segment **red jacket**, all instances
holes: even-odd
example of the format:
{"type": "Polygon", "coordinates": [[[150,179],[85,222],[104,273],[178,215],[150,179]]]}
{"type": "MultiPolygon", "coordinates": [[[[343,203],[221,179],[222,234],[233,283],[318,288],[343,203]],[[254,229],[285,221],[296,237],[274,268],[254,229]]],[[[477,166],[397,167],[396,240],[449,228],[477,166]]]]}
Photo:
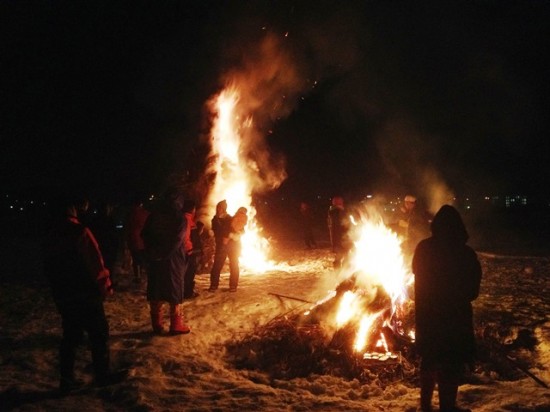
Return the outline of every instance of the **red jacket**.
{"type": "Polygon", "coordinates": [[[46,275],[50,281],[54,297],[57,302],[69,302],[100,298],[111,292],[111,283],[109,270],[105,267],[102,255],[95,237],[89,229],[80,223],[76,217],[69,216],[52,230],[46,239],[45,248],[45,263],[44,267],[46,275]]]}

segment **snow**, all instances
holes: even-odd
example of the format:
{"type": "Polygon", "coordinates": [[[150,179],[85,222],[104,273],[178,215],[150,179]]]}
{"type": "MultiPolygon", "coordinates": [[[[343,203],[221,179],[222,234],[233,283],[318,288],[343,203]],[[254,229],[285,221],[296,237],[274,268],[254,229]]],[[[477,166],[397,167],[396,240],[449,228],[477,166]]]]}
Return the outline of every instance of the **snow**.
{"type": "MultiPolygon", "coordinates": [[[[314,411],[417,411],[419,388],[405,380],[386,385],[377,380],[367,383],[330,376],[313,376],[285,380],[272,378],[262,371],[236,369],[227,355],[225,343],[252,333],[280,314],[308,308],[308,304],[297,300],[277,297],[273,293],[315,302],[324,297],[340,281],[331,269],[331,254],[328,248],[304,250],[300,242],[286,242],[276,247],[280,261],[275,270],[263,274],[243,272],[237,293],[228,292],[228,274],[223,272],[219,291],[207,292],[209,275],[201,274],[196,278],[199,297],[184,304],[184,315],[193,332],[180,336],[153,336],[150,331],[149,314],[144,292],[145,284],[135,285],[128,274],[119,274],[117,292],[104,303],[110,325],[112,358],[114,366],[129,368],[130,377],[120,384],[104,388],[89,387],[64,397],[57,396],[57,349],[61,333],[60,321],[43,279],[39,276],[25,276],[25,270],[40,270],[30,264],[12,268],[8,264],[1,279],[0,308],[0,410],[31,411],[49,410],[62,411],[314,411]]],[[[500,330],[504,340],[512,341],[521,329],[530,329],[538,340],[535,352],[524,354],[532,360],[529,371],[546,383],[550,383],[550,298],[550,259],[543,257],[508,257],[479,253],[484,272],[481,295],[474,305],[476,324],[500,330]]],[[[488,374],[480,373],[459,390],[459,403],[476,411],[550,411],[550,391],[518,370],[513,382],[495,372],[488,374]]],[[[85,381],[91,381],[90,352],[83,348],[79,351],[76,370],[85,381]]],[[[32,261],[33,251],[31,247],[28,259],[32,261]]]]}

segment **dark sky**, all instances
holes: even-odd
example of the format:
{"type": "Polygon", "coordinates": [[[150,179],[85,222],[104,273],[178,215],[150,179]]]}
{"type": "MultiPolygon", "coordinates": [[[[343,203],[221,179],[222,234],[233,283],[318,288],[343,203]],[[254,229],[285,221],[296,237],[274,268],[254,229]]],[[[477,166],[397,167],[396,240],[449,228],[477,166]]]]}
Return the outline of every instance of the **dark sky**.
{"type": "MultiPolygon", "coordinates": [[[[550,1],[465,1],[461,2],[339,1],[229,1],[189,0],[185,1],[71,1],[1,2],[2,104],[0,177],[2,188],[9,189],[70,185],[82,187],[94,194],[116,196],[138,189],[157,190],[169,177],[189,171],[192,177],[201,173],[207,149],[204,138],[210,128],[205,103],[222,89],[228,74],[253,69],[259,47],[269,34],[278,38],[285,55],[293,57],[288,67],[298,78],[295,90],[284,90],[287,107],[283,114],[264,109],[263,119],[268,149],[285,157],[288,177],[278,191],[286,195],[406,191],[429,192],[428,187],[443,186],[456,193],[550,193],[549,103],[550,1]]],[[[284,68],[277,76],[286,76],[284,68]]]]}

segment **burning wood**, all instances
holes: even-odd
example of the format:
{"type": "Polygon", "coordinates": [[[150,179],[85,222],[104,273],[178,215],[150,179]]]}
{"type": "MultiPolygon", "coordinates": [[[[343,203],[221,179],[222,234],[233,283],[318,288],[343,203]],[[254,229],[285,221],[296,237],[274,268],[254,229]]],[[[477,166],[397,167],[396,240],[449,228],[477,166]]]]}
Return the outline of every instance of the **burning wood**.
{"type": "MultiPolygon", "coordinates": [[[[403,378],[405,369],[402,353],[410,351],[402,344],[407,340],[394,338],[395,332],[382,321],[387,311],[382,309],[390,305],[390,299],[381,289],[365,310],[375,310],[364,332],[365,341],[361,348],[357,344],[357,325],[352,322],[345,322],[334,331],[330,325],[339,307],[349,301],[350,293],[361,297],[361,291],[357,286],[353,277],[339,284],[334,292],[304,313],[300,313],[296,310],[275,318],[267,324],[256,328],[251,335],[230,344],[228,348],[233,360],[239,367],[266,370],[272,377],[283,378],[307,376],[313,373],[328,374],[367,381],[383,376],[388,382],[403,378]],[[401,346],[389,348],[393,344],[401,346]]],[[[283,297],[304,302],[303,298],[283,297]]],[[[279,298],[283,295],[271,294],[279,298]]],[[[410,371],[411,364],[406,362],[410,371]]],[[[408,339],[408,345],[413,343],[408,339]]]]}

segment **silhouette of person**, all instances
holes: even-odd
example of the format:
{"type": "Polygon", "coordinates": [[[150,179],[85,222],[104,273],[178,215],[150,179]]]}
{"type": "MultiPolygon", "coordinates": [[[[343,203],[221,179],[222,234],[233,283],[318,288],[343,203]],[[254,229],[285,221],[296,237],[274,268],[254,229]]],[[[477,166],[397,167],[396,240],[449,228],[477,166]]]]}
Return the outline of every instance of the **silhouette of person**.
{"type": "Polygon", "coordinates": [[[204,270],[206,263],[205,264],[204,243],[205,232],[204,229],[204,223],[200,221],[196,221],[196,225],[195,229],[191,231],[191,239],[193,246],[193,254],[196,258],[197,266],[196,273],[201,273],[200,271],[204,270]]]}
{"type": "Polygon", "coordinates": [[[403,203],[398,212],[397,231],[404,239],[403,246],[403,250],[408,256],[412,255],[418,243],[430,235],[430,228],[431,216],[416,203],[418,203],[416,197],[412,195],[406,195],[403,203]]]}
{"type": "Polygon", "coordinates": [[[221,200],[216,206],[216,212],[211,221],[211,228],[214,234],[215,246],[214,259],[210,275],[210,284],[209,291],[216,291],[219,286],[220,275],[228,255],[228,246],[231,229],[231,223],[232,217],[227,212],[227,204],[226,200],[221,200]]]}
{"type": "Polygon", "coordinates": [[[65,393],[82,386],[83,382],[75,377],[74,371],[76,352],[85,331],[89,338],[96,386],[103,386],[119,382],[127,376],[127,371],[111,371],[110,365],[109,334],[109,326],[104,312],[103,299],[112,292],[109,270],[105,266],[98,244],[92,232],[79,221],[77,215],[77,201],[69,195],[63,195],[54,202],[54,219],[52,227],[44,241],[44,272],[50,283],[53,298],[62,320],[63,335],[59,349],[60,391],[65,393]]]}
{"type": "Polygon", "coordinates": [[[241,238],[244,233],[248,219],[247,214],[247,209],[244,207],[240,207],[231,220],[231,228],[229,236],[229,240],[227,246],[227,251],[229,259],[230,278],[229,279],[230,292],[236,292],[238,285],[240,274],[239,258],[241,253],[241,238]]]}
{"type": "Polygon", "coordinates": [[[475,354],[472,301],[478,297],[482,273],[476,253],[467,245],[468,235],[461,217],[454,207],[445,204],[436,214],[431,225],[432,236],[419,242],[413,257],[412,267],[415,278],[415,300],[416,344],[421,360],[420,378],[421,384],[420,402],[423,411],[431,411],[431,402],[436,382],[437,382],[441,412],[450,412],[467,411],[456,406],[456,398],[464,367],[468,363],[472,362],[475,354]]]}
{"type": "Polygon", "coordinates": [[[136,195],[129,213],[127,221],[126,236],[127,243],[132,259],[132,271],[133,269],[134,282],[139,283],[142,277],[142,273],[146,262],[145,259],[145,247],[141,233],[148,217],[150,213],[144,206],[144,198],[140,195],[136,195]]]}
{"type": "Polygon", "coordinates": [[[152,211],[145,223],[142,233],[148,265],[147,299],[149,303],[152,327],[154,334],[164,334],[163,304],[168,302],[170,309],[170,334],[174,335],[190,333],[190,328],[183,323],[182,304],[184,297],[184,275],[187,268],[187,262],[184,247],[186,224],[182,210],[184,201],[183,196],[177,189],[168,189],[157,208],[152,211]]]}
{"type": "Polygon", "coordinates": [[[309,249],[316,248],[316,242],[313,233],[313,218],[310,205],[306,202],[300,202],[300,222],[302,230],[303,239],[306,247],[309,249]]]}
{"type": "Polygon", "coordinates": [[[334,268],[336,269],[340,268],[346,255],[350,248],[349,240],[347,238],[347,234],[349,227],[347,218],[344,206],[344,202],[343,198],[339,196],[334,196],[331,201],[331,205],[328,212],[327,221],[331,242],[332,250],[335,255],[334,264],[334,268]]]}
{"type": "Polygon", "coordinates": [[[185,200],[183,208],[184,216],[186,220],[186,227],[184,244],[184,248],[187,260],[187,268],[184,277],[184,299],[192,299],[198,296],[198,293],[194,291],[195,283],[195,277],[198,263],[197,256],[198,249],[195,249],[195,244],[193,243],[193,239],[197,240],[194,234],[197,230],[197,227],[195,222],[196,204],[194,200],[185,200]]]}
{"type": "Polygon", "coordinates": [[[113,205],[108,202],[103,202],[100,206],[97,214],[90,219],[90,228],[93,232],[99,245],[105,264],[111,275],[111,282],[115,283],[115,268],[119,247],[119,235],[115,220],[113,216],[113,205]]]}

